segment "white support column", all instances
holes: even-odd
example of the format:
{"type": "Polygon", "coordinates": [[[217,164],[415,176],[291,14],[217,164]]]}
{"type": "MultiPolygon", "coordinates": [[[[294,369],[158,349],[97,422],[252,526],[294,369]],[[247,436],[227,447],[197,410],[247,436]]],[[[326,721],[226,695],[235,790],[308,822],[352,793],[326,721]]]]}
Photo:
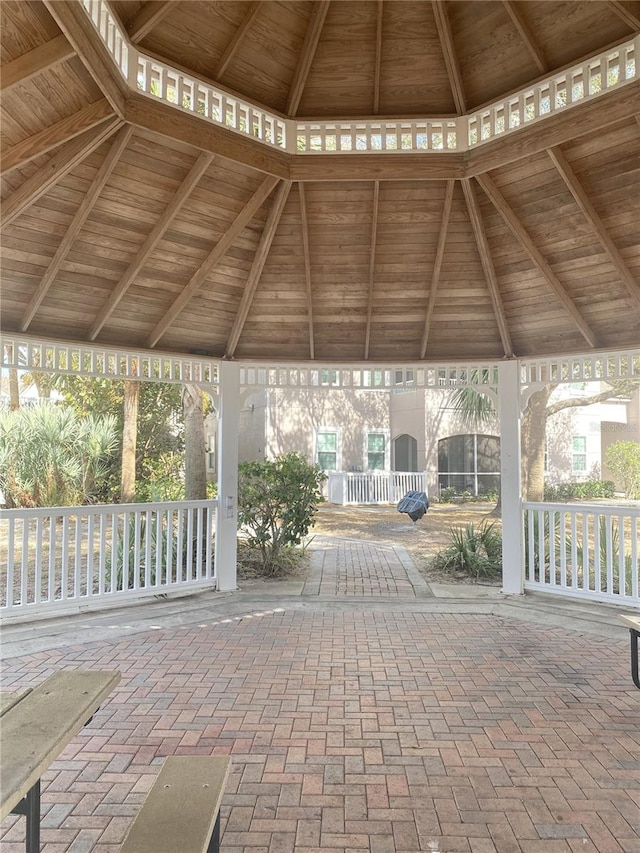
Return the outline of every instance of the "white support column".
{"type": "Polygon", "coordinates": [[[215,561],[217,580],[217,589],[221,591],[237,589],[237,506],[238,484],[238,442],[240,403],[240,371],[238,363],[221,361],[219,365],[219,397],[217,458],[218,476],[218,509],[216,522],[215,561]]]}
{"type": "Polygon", "coordinates": [[[519,371],[519,362],[515,359],[499,363],[499,393],[501,469],[501,496],[503,543],[502,547],[503,565],[503,583],[502,592],[506,594],[524,594],[524,555],[522,525],[521,464],[521,441],[520,436],[521,414],[519,371]]]}

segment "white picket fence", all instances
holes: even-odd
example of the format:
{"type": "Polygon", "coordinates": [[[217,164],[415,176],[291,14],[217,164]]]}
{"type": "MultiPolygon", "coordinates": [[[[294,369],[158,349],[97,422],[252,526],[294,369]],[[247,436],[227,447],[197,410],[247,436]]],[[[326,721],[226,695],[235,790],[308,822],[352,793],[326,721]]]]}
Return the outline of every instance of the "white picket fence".
{"type": "Polygon", "coordinates": [[[639,583],[640,527],[640,506],[545,503],[524,503],[525,589],[640,607],[639,583]]]}
{"type": "Polygon", "coordinates": [[[206,500],[162,503],[16,509],[0,511],[0,617],[7,618],[104,608],[143,597],[213,587],[216,581],[214,569],[214,539],[217,502],[206,500]]]}
{"type": "Polygon", "coordinates": [[[427,491],[427,481],[426,474],[421,472],[329,472],[328,477],[328,499],[330,503],[343,505],[362,504],[390,504],[397,503],[408,491],[427,491]]]}

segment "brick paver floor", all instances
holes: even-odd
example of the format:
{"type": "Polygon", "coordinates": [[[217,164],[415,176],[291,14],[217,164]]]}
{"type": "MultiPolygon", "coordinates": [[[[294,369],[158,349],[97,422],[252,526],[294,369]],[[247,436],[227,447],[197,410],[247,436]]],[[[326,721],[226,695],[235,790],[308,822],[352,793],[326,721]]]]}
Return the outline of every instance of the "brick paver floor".
{"type": "MultiPolygon", "coordinates": [[[[43,853],[114,853],[167,754],[230,754],[233,768],[222,809],[222,853],[458,853],[595,853],[640,853],[640,694],[630,682],[627,641],[486,613],[422,612],[399,598],[352,608],[333,593],[331,598],[311,597],[230,617],[194,622],[97,640],[87,631],[87,641],[12,658],[4,662],[2,677],[5,689],[35,684],[60,667],[118,668],[123,673],[119,687],[44,777],[43,853]]],[[[23,818],[4,820],[2,853],[23,853],[23,818]]]]}

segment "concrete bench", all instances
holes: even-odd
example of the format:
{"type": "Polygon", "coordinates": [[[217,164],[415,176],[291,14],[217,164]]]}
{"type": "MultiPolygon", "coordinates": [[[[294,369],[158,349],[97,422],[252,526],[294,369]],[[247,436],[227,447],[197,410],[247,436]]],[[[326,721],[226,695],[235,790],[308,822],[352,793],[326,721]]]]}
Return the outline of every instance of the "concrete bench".
{"type": "Polygon", "coordinates": [[[631,669],[633,682],[638,689],[640,689],[639,659],[638,649],[640,642],[640,616],[633,616],[629,614],[621,614],[620,618],[630,628],[631,648],[631,669]]]}
{"type": "Polygon", "coordinates": [[[212,853],[218,853],[220,841],[220,805],[230,769],[230,759],[225,756],[197,756],[168,756],[155,782],[133,823],[121,849],[121,853],[212,853]]]}

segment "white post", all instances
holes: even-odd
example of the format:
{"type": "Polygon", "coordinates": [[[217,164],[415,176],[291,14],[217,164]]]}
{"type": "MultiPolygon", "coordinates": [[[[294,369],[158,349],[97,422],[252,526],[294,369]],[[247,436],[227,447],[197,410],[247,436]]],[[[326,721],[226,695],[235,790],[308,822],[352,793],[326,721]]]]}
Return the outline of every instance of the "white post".
{"type": "Polygon", "coordinates": [[[222,361],[219,365],[218,457],[217,461],[218,475],[218,508],[216,520],[215,561],[218,590],[223,591],[237,589],[237,505],[238,483],[238,441],[240,406],[240,372],[238,363],[222,361]]]}
{"type": "Polygon", "coordinates": [[[524,594],[524,575],[522,519],[520,428],[521,414],[519,372],[519,363],[516,358],[499,364],[499,383],[498,394],[500,418],[501,482],[503,582],[502,592],[506,594],[524,594]]]}

